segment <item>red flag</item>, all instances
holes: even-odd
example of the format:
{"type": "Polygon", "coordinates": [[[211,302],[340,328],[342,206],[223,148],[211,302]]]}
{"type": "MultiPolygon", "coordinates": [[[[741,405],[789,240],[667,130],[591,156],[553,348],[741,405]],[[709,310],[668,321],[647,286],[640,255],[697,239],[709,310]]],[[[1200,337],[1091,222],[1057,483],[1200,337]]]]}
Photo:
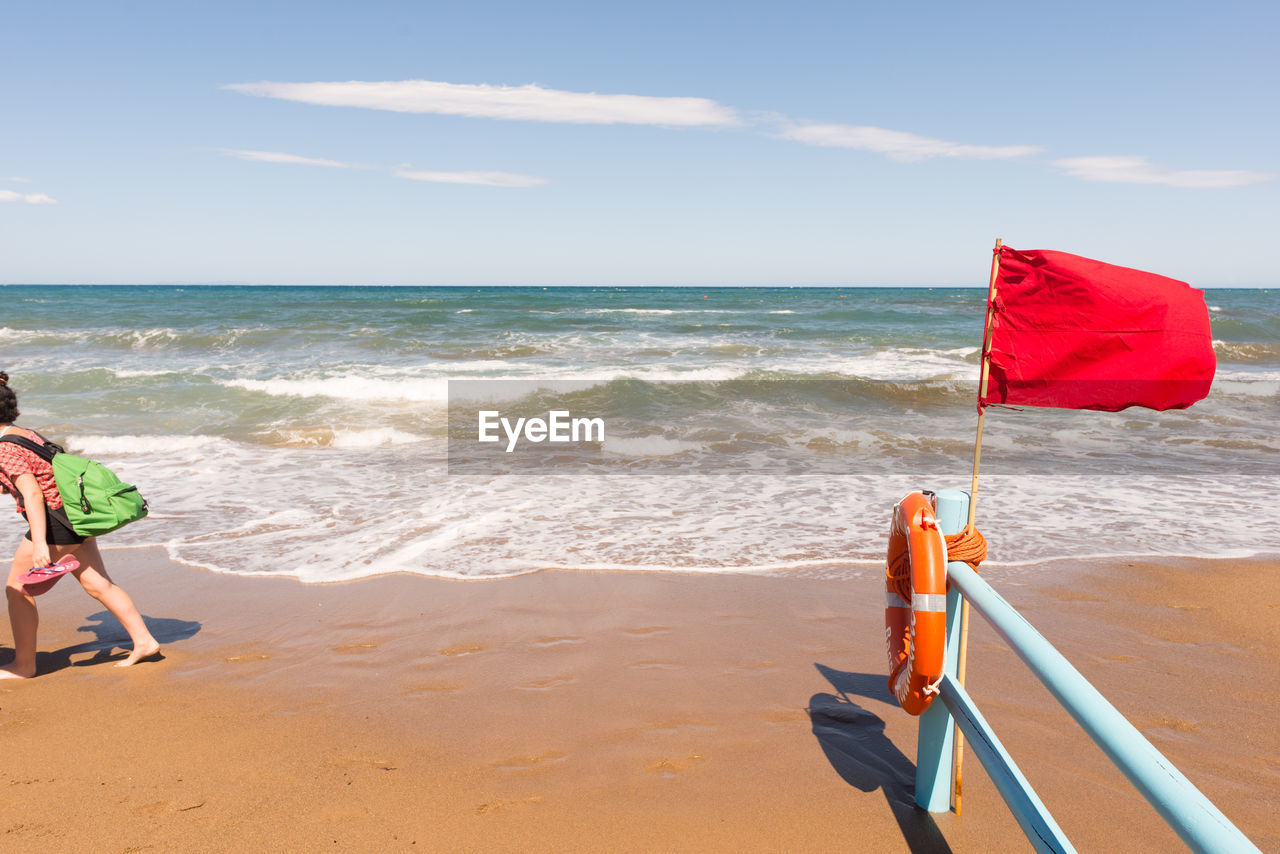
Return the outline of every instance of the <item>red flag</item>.
{"type": "Polygon", "coordinates": [[[999,268],[990,309],[993,313],[989,344],[990,364],[986,394],[980,394],[979,405],[1001,404],[1115,411],[1136,405],[1158,410],[1187,407],[1207,396],[1216,368],[1207,309],[1202,292],[1174,279],[1055,251],[1018,251],[1004,245],[998,249],[999,268]]]}

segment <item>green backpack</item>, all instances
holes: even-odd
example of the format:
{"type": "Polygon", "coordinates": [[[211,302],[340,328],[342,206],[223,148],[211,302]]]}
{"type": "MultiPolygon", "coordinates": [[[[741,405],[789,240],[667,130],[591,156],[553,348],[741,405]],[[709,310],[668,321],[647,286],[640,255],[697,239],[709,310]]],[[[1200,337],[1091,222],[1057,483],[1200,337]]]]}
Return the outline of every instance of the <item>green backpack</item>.
{"type": "Polygon", "coordinates": [[[148,505],[135,486],[122,482],[111,470],[99,463],[67,453],[57,444],[48,442],[43,446],[24,437],[2,436],[0,441],[14,443],[36,454],[51,464],[59,494],[63,501],[63,509],[76,534],[85,537],[93,537],[113,531],[148,514],[148,505]]]}

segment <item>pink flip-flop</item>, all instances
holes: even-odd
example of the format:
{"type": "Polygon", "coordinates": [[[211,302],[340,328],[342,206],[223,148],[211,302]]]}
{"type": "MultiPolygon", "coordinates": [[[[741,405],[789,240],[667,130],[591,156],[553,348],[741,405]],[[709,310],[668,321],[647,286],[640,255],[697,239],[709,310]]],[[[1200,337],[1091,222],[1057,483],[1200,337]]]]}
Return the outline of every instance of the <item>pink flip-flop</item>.
{"type": "Polygon", "coordinates": [[[80,564],[73,556],[68,555],[48,567],[34,567],[18,578],[28,593],[34,596],[42,594],[52,588],[62,576],[79,568],[80,564]]]}

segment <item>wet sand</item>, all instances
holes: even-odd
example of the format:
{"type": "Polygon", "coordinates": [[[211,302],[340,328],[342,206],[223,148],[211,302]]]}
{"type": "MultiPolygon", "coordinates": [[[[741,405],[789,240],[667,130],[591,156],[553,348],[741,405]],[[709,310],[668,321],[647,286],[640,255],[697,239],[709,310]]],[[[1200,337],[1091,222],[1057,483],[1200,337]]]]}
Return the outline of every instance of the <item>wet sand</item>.
{"type": "MultiPolygon", "coordinates": [[[[0,850],[9,851],[516,851],[1016,851],[1030,848],[976,760],[966,760],[964,814],[929,816],[912,806],[916,724],[885,691],[882,585],[875,570],[851,581],[775,576],[547,572],[500,581],[462,582],[406,576],[310,587],[287,579],[223,576],[172,564],[158,551],[121,550],[106,553],[113,575],[135,598],[164,647],[165,660],[117,670],[123,630],[69,579],[41,598],[40,677],[23,684],[0,684],[0,850]]],[[[993,579],[1000,590],[1263,850],[1280,850],[1280,711],[1280,563],[1254,561],[1182,561],[1070,567],[993,579]]],[[[968,689],[1079,850],[1181,851],[1177,838],[981,620],[974,621],[968,689]]],[[[11,656],[7,627],[0,636],[0,664],[11,656]]]]}

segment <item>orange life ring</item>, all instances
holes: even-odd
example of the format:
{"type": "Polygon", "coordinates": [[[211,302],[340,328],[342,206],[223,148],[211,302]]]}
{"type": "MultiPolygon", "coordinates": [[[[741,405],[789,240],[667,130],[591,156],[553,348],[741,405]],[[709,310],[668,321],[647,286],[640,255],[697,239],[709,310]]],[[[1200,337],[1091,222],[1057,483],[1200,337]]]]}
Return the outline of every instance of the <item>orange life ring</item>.
{"type": "Polygon", "coordinates": [[[928,708],[936,694],[933,685],[944,672],[946,617],[946,545],[930,500],[921,492],[912,492],[895,506],[891,522],[886,579],[886,603],[885,616],[887,651],[890,667],[889,688],[905,711],[917,716],[928,708]]]}

